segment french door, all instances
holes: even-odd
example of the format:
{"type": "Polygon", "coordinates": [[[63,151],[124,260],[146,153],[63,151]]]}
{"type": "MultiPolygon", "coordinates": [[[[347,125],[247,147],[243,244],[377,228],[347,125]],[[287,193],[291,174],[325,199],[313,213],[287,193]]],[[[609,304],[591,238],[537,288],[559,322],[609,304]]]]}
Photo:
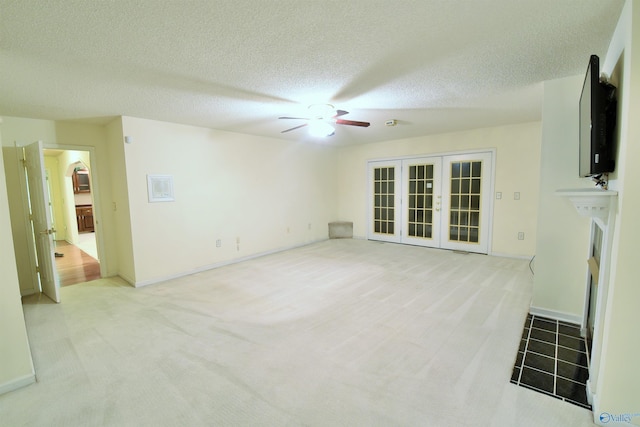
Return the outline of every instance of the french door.
{"type": "Polygon", "coordinates": [[[407,159],[369,162],[369,239],[481,253],[488,253],[491,200],[492,152],[420,157],[407,159]]]}

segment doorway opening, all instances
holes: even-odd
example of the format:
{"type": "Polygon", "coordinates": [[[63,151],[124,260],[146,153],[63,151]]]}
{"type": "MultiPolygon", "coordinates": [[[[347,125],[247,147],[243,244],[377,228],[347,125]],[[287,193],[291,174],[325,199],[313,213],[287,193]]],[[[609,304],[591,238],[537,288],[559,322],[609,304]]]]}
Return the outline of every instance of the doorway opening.
{"type": "Polygon", "coordinates": [[[51,215],[55,231],[54,235],[55,267],[61,286],[66,286],[98,279],[100,278],[100,263],[96,240],[96,230],[94,218],[94,198],[92,188],[90,151],[58,149],[44,149],[45,170],[49,195],[51,215]]]}

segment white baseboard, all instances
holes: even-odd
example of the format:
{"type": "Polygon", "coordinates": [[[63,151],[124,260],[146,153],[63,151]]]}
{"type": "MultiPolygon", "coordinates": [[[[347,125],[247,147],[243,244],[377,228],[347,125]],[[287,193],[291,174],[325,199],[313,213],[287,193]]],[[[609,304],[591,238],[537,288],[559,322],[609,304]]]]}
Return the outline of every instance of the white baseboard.
{"type": "MultiPolygon", "coordinates": [[[[306,246],[328,240],[326,237],[325,239],[317,240],[301,244],[284,247],[264,252],[254,254],[221,262],[200,267],[192,270],[186,271],[172,275],[142,281],[138,281],[132,284],[137,288],[187,276],[193,274],[222,267],[277,253],[297,248],[306,246]]],[[[132,282],[123,277],[126,280],[130,283],[132,282]]]]}
{"type": "Polygon", "coordinates": [[[494,252],[489,252],[489,254],[487,255],[498,257],[508,258],[515,259],[519,259],[529,261],[532,259],[533,255],[529,256],[523,255],[517,255],[504,253],[494,252]]]}
{"type": "Polygon", "coordinates": [[[602,413],[599,402],[598,397],[595,392],[592,388],[591,380],[587,380],[586,385],[586,389],[587,399],[588,403],[592,405],[593,420],[594,424],[600,426],[604,426],[600,419],[600,414],[602,413]]]}
{"type": "Polygon", "coordinates": [[[35,374],[31,372],[31,374],[26,375],[4,383],[0,385],[0,395],[10,392],[29,385],[35,383],[36,379],[35,374]]]}
{"type": "MultiPolygon", "coordinates": [[[[289,250],[329,240],[326,238],[324,239],[316,240],[306,243],[279,248],[273,250],[250,255],[204,266],[172,275],[165,276],[141,281],[135,281],[130,278],[119,274],[122,278],[134,287],[141,287],[174,279],[233,264],[289,250]]],[[[531,257],[510,255],[508,254],[490,253],[490,256],[494,256],[527,260],[531,260],[531,257]]],[[[366,236],[353,236],[353,240],[368,240],[366,236]]],[[[561,320],[573,323],[577,323],[572,320],[567,320],[563,318],[561,320]]],[[[542,316],[549,317],[542,314],[538,314],[542,316]]]]}
{"type": "MultiPolygon", "coordinates": [[[[134,280],[126,275],[122,274],[123,273],[119,273],[115,276],[119,277],[130,285],[134,287],[135,287],[135,280],[134,280]]],[[[109,277],[114,277],[112,276],[111,276],[109,277]]]]}
{"type": "Polygon", "coordinates": [[[21,297],[23,297],[35,294],[37,292],[33,289],[21,289],[21,297]]]}
{"type": "Polygon", "coordinates": [[[552,319],[566,322],[578,325],[582,325],[582,316],[572,314],[558,311],[552,310],[531,306],[529,310],[531,314],[552,319]]]}
{"type": "Polygon", "coordinates": [[[586,382],[586,390],[587,400],[590,405],[594,406],[594,398],[595,396],[593,392],[590,379],[589,378],[586,382]]]}

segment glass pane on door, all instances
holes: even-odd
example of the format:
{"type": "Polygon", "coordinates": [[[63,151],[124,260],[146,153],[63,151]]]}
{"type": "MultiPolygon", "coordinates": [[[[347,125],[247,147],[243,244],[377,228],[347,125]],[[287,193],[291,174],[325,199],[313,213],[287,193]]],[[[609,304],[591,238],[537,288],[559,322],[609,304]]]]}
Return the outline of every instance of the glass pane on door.
{"type": "Polygon", "coordinates": [[[482,161],[456,161],[451,162],[450,181],[450,186],[451,190],[450,195],[449,228],[448,232],[450,241],[459,242],[478,243],[480,238],[480,224],[482,176],[482,161]]]}
{"type": "Polygon", "coordinates": [[[409,186],[407,198],[408,200],[407,220],[408,228],[407,233],[409,237],[428,238],[432,238],[433,233],[434,181],[434,168],[432,164],[409,165],[409,186]]]}
{"type": "Polygon", "coordinates": [[[373,202],[374,233],[379,234],[386,234],[393,235],[395,232],[395,180],[396,170],[392,165],[387,167],[378,167],[374,168],[374,204],[373,202]]]}

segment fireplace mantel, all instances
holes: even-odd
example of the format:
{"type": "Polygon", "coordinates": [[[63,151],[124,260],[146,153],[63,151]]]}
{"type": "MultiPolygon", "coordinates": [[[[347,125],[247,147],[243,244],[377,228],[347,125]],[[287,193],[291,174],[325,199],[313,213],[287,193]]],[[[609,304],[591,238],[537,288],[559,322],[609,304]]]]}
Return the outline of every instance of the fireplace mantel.
{"type": "Polygon", "coordinates": [[[604,190],[596,188],[586,188],[582,189],[562,189],[555,192],[556,195],[566,197],[572,202],[579,215],[602,221],[606,225],[608,221],[610,211],[612,208],[612,202],[617,198],[618,192],[610,190],[604,190]]]}

